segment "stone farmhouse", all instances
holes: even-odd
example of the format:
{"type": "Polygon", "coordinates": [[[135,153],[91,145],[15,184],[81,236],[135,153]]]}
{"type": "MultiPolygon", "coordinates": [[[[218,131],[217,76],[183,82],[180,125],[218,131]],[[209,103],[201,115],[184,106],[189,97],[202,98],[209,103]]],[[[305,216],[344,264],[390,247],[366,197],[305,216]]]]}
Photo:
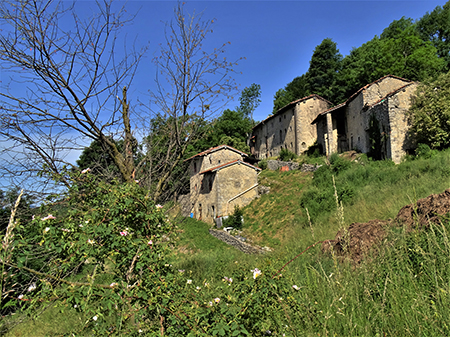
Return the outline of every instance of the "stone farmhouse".
{"type": "Polygon", "coordinates": [[[310,96],[294,101],[277,111],[277,113],[268,117],[254,127],[250,141],[251,154],[258,159],[262,159],[278,155],[283,148],[300,155],[316,142],[317,138],[317,130],[315,125],[311,124],[316,117],[322,112],[328,109],[332,103],[317,95],[310,95],[310,96]]]}
{"type": "Polygon", "coordinates": [[[234,148],[227,145],[221,145],[197,154],[186,160],[190,162],[190,192],[191,212],[194,218],[207,222],[213,222],[216,217],[229,215],[233,212],[236,205],[240,207],[247,205],[258,195],[258,174],[262,170],[244,161],[248,155],[234,148]]]}
{"type": "Polygon", "coordinates": [[[399,163],[404,155],[414,148],[414,141],[408,133],[409,127],[406,112],[411,104],[411,98],[418,84],[391,74],[365,86],[352,95],[346,102],[331,108],[332,104],[319,96],[312,95],[293,102],[283,108],[254,127],[250,142],[251,150],[257,159],[262,159],[278,155],[281,149],[285,148],[297,154],[302,154],[312,145],[316,142],[322,147],[324,154],[329,155],[333,153],[351,150],[356,150],[363,153],[374,152],[379,159],[392,159],[395,163],[399,163]]]}
{"type": "Polygon", "coordinates": [[[317,125],[318,142],[322,147],[326,155],[338,152],[353,150],[364,153],[372,152],[378,159],[390,159],[398,164],[404,155],[415,147],[414,141],[408,132],[409,128],[408,118],[406,113],[411,105],[411,98],[415,91],[417,83],[391,75],[388,75],[360,89],[344,103],[323,112],[312,122],[317,125]]]}

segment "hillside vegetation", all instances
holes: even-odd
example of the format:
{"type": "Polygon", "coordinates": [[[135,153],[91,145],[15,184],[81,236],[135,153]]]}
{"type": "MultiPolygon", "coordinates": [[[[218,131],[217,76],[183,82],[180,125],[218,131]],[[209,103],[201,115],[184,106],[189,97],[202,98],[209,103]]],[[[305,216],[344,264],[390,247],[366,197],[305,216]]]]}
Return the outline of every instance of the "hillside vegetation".
{"type": "MultiPolygon", "coordinates": [[[[450,331],[446,318],[450,316],[450,246],[449,241],[450,217],[443,218],[442,224],[430,225],[429,229],[408,233],[402,228],[393,229],[377,254],[357,266],[321,252],[320,244],[305,250],[316,242],[334,238],[337,231],[353,222],[393,218],[401,207],[433,193],[439,193],[450,187],[450,151],[428,152],[423,157],[411,158],[396,166],[389,161],[374,162],[362,155],[352,162],[342,157],[334,156],[315,173],[262,171],[259,182],[270,187],[271,191],[244,208],[244,225],[242,234],[255,244],[272,247],[273,251],[267,255],[246,255],[207,234],[210,225],[188,218],[174,218],[178,240],[167,260],[173,274],[169,299],[161,298],[169,310],[162,313],[168,323],[161,325],[165,330],[165,335],[299,336],[382,336],[386,335],[419,336],[448,335],[450,331]],[[343,215],[337,212],[335,192],[343,206],[343,215]]],[[[43,334],[60,335],[74,331],[91,319],[83,313],[67,306],[67,301],[51,301],[59,308],[48,309],[41,318],[31,323],[27,321],[9,332],[6,336],[35,336],[34,332],[39,331],[43,334]]],[[[156,318],[137,324],[143,335],[160,335],[160,323],[156,318]]],[[[78,332],[80,336],[89,335],[91,331],[98,335],[121,335],[92,328],[78,332]]],[[[122,331],[133,332],[131,321],[124,320],[122,331]]],[[[113,321],[105,316],[106,326],[114,326],[113,321]]]]}

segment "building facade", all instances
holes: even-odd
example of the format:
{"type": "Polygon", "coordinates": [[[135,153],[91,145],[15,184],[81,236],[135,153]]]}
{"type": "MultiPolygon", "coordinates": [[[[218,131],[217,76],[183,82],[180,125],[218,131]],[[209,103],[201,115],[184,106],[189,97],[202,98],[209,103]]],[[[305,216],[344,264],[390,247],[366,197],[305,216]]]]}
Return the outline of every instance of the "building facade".
{"type": "Polygon", "coordinates": [[[258,124],[253,128],[250,142],[251,154],[258,159],[262,159],[277,156],[282,149],[286,149],[298,155],[303,153],[317,141],[317,131],[316,126],[311,124],[314,119],[322,112],[328,109],[332,103],[317,95],[311,95],[309,96],[292,102],[258,124]]]}
{"type": "Polygon", "coordinates": [[[322,147],[326,155],[338,152],[353,150],[364,153],[371,153],[378,159],[392,159],[395,163],[399,163],[404,155],[414,148],[415,144],[412,137],[409,133],[409,126],[407,112],[411,104],[411,98],[417,86],[417,83],[391,75],[388,75],[360,89],[344,103],[324,111],[317,116],[313,122],[317,128],[317,141],[322,147]]]}
{"type": "Polygon", "coordinates": [[[245,162],[246,154],[227,145],[222,145],[217,147],[211,148],[188,159],[190,162],[190,192],[191,212],[196,219],[208,222],[213,222],[216,217],[225,216],[233,213],[235,206],[243,207],[251,202],[258,194],[257,188],[258,184],[258,176],[260,169],[245,162]]]}

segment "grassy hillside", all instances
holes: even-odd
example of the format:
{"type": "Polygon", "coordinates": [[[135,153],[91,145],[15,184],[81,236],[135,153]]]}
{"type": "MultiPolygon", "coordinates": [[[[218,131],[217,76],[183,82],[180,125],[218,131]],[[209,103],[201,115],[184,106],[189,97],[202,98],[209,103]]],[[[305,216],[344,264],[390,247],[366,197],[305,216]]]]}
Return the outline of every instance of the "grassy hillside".
{"type": "MultiPolygon", "coordinates": [[[[253,336],[266,336],[269,330],[273,336],[434,336],[450,334],[446,318],[450,316],[450,218],[424,232],[408,234],[402,228],[390,233],[389,242],[376,257],[356,268],[322,253],[318,244],[294,260],[297,255],[315,242],[333,238],[340,227],[373,219],[394,218],[401,207],[434,193],[440,193],[450,186],[450,150],[433,155],[429,158],[413,158],[397,166],[388,161],[373,162],[362,156],[352,162],[337,156],[331,157],[329,166],[325,165],[314,173],[262,171],[259,182],[271,188],[270,193],[262,196],[244,208],[244,225],[242,234],[257,245],[270,247],[274,250],[266,256],[245,255],[208,234],[210,225],[190,218],[173,218],[177,223],[178,239],[170,263],[190,281],[183,287],[196,286],[197,290],[190,294],[195,300],[189,310],[194,310],[197,304],[215,298],[226,299],[227,303],[220,302],[220,316],[214,308],[208,309],[197,316],[190,312],[197,325],[206,314],[208,324],[221,327],[214,331],[219,335],[234,324],[244,328],[253,336]],[[343,217],[337,213],[336,195],[343,208],[343,217]],[[263,272],[259,277],[251,276],[256,267],[263,272]],[[224,277],[232,277],[234,282],[229,284],[224,277]]],[[[68,311],[56,314],[57,309],[51,309],[39,320],[25,323],[10,331],[7,336],[36,336],[36,330],[43,336],[66,333],[65,325],[57,323],[59,318],[71,325],[82,318],[68,311]]],[[[242,331],[234,330],[237,336],[245,335],[242,331]]]]}

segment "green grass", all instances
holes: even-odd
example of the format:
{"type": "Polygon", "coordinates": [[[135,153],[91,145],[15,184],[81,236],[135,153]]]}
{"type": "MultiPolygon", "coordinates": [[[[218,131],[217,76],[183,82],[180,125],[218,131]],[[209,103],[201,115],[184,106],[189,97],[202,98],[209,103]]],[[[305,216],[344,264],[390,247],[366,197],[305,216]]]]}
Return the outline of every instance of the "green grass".
{"type": "MultiPolygon", "coordinates": [[[[208,234],[209,225],[191,218],[177,218],[179,237],[171,263],[178,269],[183,269],[196,284],[210,283],[210,295],[216,294],[223,285],[222,277],[270,263],[276,270],[310,245],[320,240],[333,239],[340,225],[336,217],[336,206],[331,175],[335,176],[336,188],[344,204],[344,220],[346,227],[353,222],[365,222],[369,220],[394,218],[401,207],[434,193],[440,193],[450,186],[450,150],[437,153],[433,158],[409,160],[395,166],[389,161],[373,162],[364,157],[350,164],[335,161],[329,169],[324,168],[313,178],[313,173],[263,171],[260,175],[260,183],[271,187],[271,191],[244,208],[244,235],[257,244],[273,248],[273,252],[266,256],[247,256],[208,234]],[[305,205],[310,207],[311,225],[307,217],[305,205]]],[[[442,336],[450,334],[448,319],[450,315],[450,219],[446,219],[443,226],[432,226],[428,232],[406,234],[401,227],[390,232],[389,245],[384,245],[379,254],[356,268],[321,253],[319,244],[290,263],[282,272],[291,283],[299,286],[300,290],[292,293],[288,303],[298,303],[294,306],[282,306],[279,315],[288,315],[292,330],[285,336],[442,336]]],[[[12,330],[7,336],[37,336],[53,335],[70,328],[79,318],[69,310],[62,314],[53,308],[31,324],[23,324],[12,330]]]]}

